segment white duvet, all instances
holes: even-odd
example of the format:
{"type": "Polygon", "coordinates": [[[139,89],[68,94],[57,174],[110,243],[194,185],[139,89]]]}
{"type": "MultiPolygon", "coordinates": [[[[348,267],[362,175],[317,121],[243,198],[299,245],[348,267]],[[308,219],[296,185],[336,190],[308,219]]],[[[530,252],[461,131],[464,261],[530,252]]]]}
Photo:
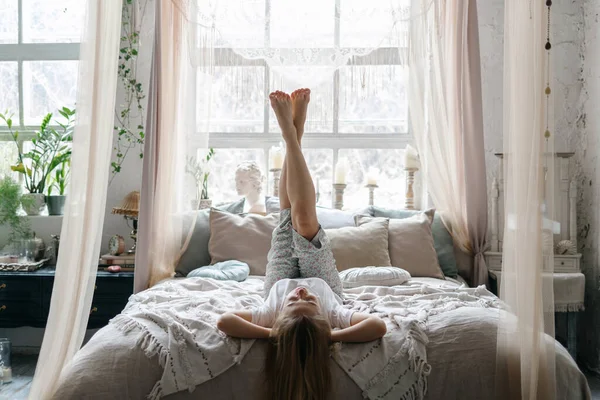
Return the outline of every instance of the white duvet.
{"type": "MultiPolygon", "coordinates": [[[[195,278],[168,281],[131,298],[125,313],[112,324],[100,330],[78,354],[62,375],[60,387],[54,398],[129,399],[165,396],[170,399],[258,399],[265,346],[263,341],[252,342],[229,339],[213,328],[219,313],[231,308],[253,305],[260,301],[260,280],[252,279],[242,283],[225,283],[195,278]],[[188,343],[200,343],[206,347],[193,350],[186,344],[182,346],[171,343],[168,334],[161,340],[160,333],[150,334],[138,318],[130,316],[142,311],[157,318],[153,323],[159,331],[167,326],[192,325],[199,328],[174,335],[188,343]],[[161,307],[171,308],[173,320],[167,321],[161,307]],[[191,332],[210,332],[200,340],[189,336],[191,332]],[[181,317],[190,319],[173,323],[181,317]]],[[[390,333],[381,341],[358,345],[343,344],[331,366],[335,382],[336,398],[348,400],[361,398],[428,399],[492,399],[494,392],[496,327],[499,303],[496,297],[483,288],[465,288],[446,281],[414,279],[404,285],[393,287],[364,287],[347,290],[348,307],[378,314],[385,319],[390,333]]],[[[589,399],[589,393],[585,379],[565,350],[557,344],[557,375],[559,399],[589,399]]]]}

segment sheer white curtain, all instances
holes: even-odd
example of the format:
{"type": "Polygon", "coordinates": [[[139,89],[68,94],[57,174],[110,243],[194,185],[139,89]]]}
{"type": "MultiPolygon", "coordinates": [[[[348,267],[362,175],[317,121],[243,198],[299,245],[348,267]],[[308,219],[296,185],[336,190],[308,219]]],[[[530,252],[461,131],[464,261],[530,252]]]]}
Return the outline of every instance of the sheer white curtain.
{"type": "Polygon", "coordinates": [[[476,0],[412,0],[410,32],[411,38],[409,57],[410,61],[409,105],[412,130],[419,152],[429,195],[452,234],[455,243],[463,250],[474,256],[474,267],[458,271],[474,285],[486,284],[488,274],[483,255],[486,248],[487,224],[487,196],[483,134],[483,120],[481,104],[481,81],[476,0]]]}
{"type": "Polygon", "coordinates": [[[120,0],[88,1],[84,36],[81,43],[77,103],[77,121],[74,134],[70,189],[67,200],[61,235],[61,240],[70,246],[62,246],[59,253],[48,321],[29,398],[36,400],[50,398],[58,386],[61,371],[80,347],[83,341],[89,316],[101,242],[113,135],[113,120],[117,79],[117,66],[121,26],[121,10],[122,4],[120,0]]]}
{"type": "Polygon", "coordinates": [[[505,4],[504,71],[504,144],[505,225],[503,247],[503,263],[500,296],[509,306],[511,313],[502,313],[499,323],[497,356],[498,398],[523,399],[554,399],[556,395],[555,366],[553,268],[553,248],[543,248],[544,235],[552,236],[551,227],[554,208],[554,154],[552,120],[545,94],[546,83],[550,81],[550,63],[545,48],[548,17],[544,2],[529,2],[518,0],[507,0],[505,4]],[[550,136],[544,135],[548,124],[550,136]]]}

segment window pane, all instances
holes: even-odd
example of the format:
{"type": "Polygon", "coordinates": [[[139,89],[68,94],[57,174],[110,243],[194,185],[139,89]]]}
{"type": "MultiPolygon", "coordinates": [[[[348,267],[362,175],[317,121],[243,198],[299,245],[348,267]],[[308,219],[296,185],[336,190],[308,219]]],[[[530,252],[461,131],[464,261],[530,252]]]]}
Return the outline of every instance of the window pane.
{"type": "Polygon", "coordinates": [[[288,48],[313,48],[320,47],[331,48],[334,44],[334,22],[335,0],[310,0],[294,1],[289,0],[285,1],[271,1],[271,47],[288,48]]]}
{"type": "MultiPolygon", "coordinates": [[[[19,125],[18,108],[18,66],[16,62],[0,62],[0,94],[0,113],[8,111],[9,116],[12,112],[13,125],[19,125]]],[[[0,125],[5,125],[4,121],[0,121],[0,125]]]]}
{"type": "Polygon", "coordinates": [[[9,43],[17,43],[18,39],[18,0],[0,0],[0,44],[9,43]]]}
{"type": "MultiPolygon", "coordinates": [[[[264,67],[253,67],[215,67],[214,76],[212,86],[210,132],[233,132],[244,133],[264,131],[264,67]]],[[[198,110],[198,121],[206,120],[205,109],[202,105],[198,110]]],[[[202,80],[202,74],[199,74],[199,94],[204,90],[206,82],[202,80]]]]}
{"type": "Polygon", "coordinates": [[[237,149],[224,148],[220,149],[215,149],[215,153],[211,163],[211,175],[209,179],[209,195],[213,200],[214,205],[221,203],[235,201],[241,198],[237,193],[235,179],[236,169],[241,163],[251,161],[257,162],[263,173],[263,194],[266,195],[265,156],[263,149],[237,149]]]}
{"type": "MultiPolygon", "coordinates": [[[[305,130],[306,133],[331,133],[333,130],[333,71],[328,71],[321,67],[274,67],[272,70],[270,87],[271,91],[280,90],[290,93],[299,88],[306,87],[310,87],[311,91],[311,98],[309,106],[305,130]],[[324,80],[317,81],[313,84],[308,83],[316,76],[325,76],[324,80]]],[[[279,133],[280,131],[275,115],[271,107],[269,107],[269,131],[279,133]]]]}
{"type": "MultiPolygon", "coordinates": [[[[49,112],[54,112],[58,109],[64,107],[74,108],[76,97],[78,69],[78,61],[34,61],[34,62],[23,62],[23,91],[24,117],[26,125],[39,124],[41,118],[49,112]]],[[[60,116],[56,113],[54,117],[58,118],[60,116]]]]}
{"type": "Polygon", "coordinates": [[[10,175],[17,180],[18,178],[18,173],[12,172],[10,167],[16,163],[18,158],[18,151],[15,143],[11,141],[5,142],[0,142],[0,176],[10,175]]]}
{"type": "Polygon", "coordinates": [[[307,165],[308,166],[314,182],[318,198],[318,206],[331,207],[332,205],[332,193],[333,159],[333,150],[329,149],[305,149],[303,151],[307,165]]]}
{"type": "Polygon", "coordinates": [[[81,38],[82,27],[84,22],[85,6],[86,2],[79,0],[22,0],[23,20],[23,41],[29,43],[63,43],[80,42],[81,38]]]}
{"type": "MultiPolygon", "coordinates": [[[[216,30],[217,37],[215,47],[236,48],[260,48],[264,47],[265,32],[265,0],[243,0],[230,2],[231,7],[227,6],[229,2],[223,2],[219,3],[218,12],[222,14],[214,17],[217,21],[229,21],[231,22],[219,24],[216,30]]],[[[198,20],[212,19],[212,17],[202,17],[198,20]]],[[[203,11],[202,7],[199,12],[203,11]]]]}
{"type": "Polygon", "coordinates": [[[339,131],[343,133],[404,133],[408,131],[408,115],[407,84],[408,69],[402,66],[394,65],[362,65],[360,66],[351,66],[340,69],[340,112],[339,131]]]}
{"type": "Polygon", "coordinates": [[[395,0],[379,2],[370,2],[363,0],[343,0],[340,5],[340,46],[348,48],[373,48],[402,45],[407,46],[407,29],[409,25],[405,22],[409,19],[410,0],[395,0]]]}
{"type": "Polygon", "coordinates": [[[363,207],[368,205],[368,190],[365,186],[369,169],[375,169],[379,171],[377,182],[378,187],[375,191],[374,204],[380,206],[401,208],[404,204],[405,194],[405,175],[403,165],[403,150],[397,149],[339,149],[339,158],[347,158],[350,168],[347,177],[347,186],[344,197],[344,207],[348,209],[363,207]]]}

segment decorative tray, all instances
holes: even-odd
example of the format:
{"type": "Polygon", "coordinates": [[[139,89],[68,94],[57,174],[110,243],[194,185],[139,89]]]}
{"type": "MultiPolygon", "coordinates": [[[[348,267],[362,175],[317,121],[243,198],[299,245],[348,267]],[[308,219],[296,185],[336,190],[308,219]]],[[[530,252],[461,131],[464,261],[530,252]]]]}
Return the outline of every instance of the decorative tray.
{"type": "Polygon", "coordinates": [[[8,263],[0,262],[0,271],[4,271],[27,272],[31,272],[35,271],[43,266],[49,259],[46,258],[36,262],[22,262],[8,263]]]}

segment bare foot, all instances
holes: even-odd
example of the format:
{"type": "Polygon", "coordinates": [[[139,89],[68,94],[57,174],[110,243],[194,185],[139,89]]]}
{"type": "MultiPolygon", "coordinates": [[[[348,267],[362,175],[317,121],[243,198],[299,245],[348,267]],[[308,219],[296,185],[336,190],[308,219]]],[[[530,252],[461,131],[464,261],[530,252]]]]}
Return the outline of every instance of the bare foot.
{"type": "Polygon", "coordinates": [[[287,142],[291,140],[297,141],[297,135],[292,112],[292,100],[288,94],[280,91],[275,91],[269,95],[271,104],[278,121],[278,123],[282,131],[283,138],[287,142]]]}
{"type": "Polygon", "coordinates": [[[291,95],[292,102],[292,106],[293,122],[295,126],[297,131],[298,139],[300,141],[304,132],[304,127],[306,119],[308,103],[310,102],[310,89],[306,88],[295,90],[291,95]]]}

